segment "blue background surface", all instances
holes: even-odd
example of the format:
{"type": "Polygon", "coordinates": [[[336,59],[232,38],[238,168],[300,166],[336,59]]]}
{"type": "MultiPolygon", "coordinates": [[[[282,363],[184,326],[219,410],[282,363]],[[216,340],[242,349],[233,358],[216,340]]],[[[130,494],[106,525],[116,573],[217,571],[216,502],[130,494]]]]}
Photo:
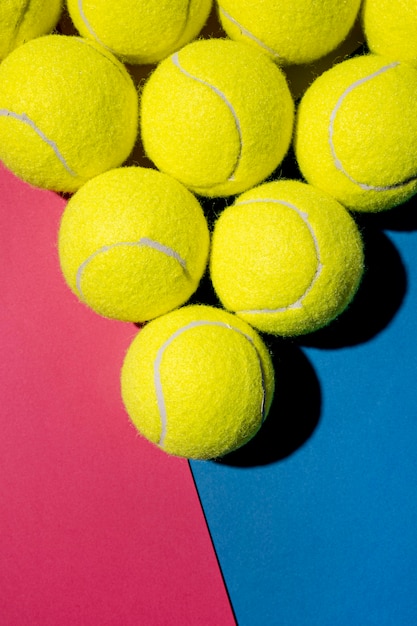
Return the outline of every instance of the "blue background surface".
{"type": "Polygon", "coordinates": [[[365,243],[367,270],[357,297],[347,312],[326,329],[297,341],[266,339],[274,355],[278,388],[269,418],[253,442],[218,462],[191,462],[191,466],[239,626],[265,625],[296,626],[412,626],[417,621],[417,205],[413,202],[383,214],[358,217],[365,243]]]}

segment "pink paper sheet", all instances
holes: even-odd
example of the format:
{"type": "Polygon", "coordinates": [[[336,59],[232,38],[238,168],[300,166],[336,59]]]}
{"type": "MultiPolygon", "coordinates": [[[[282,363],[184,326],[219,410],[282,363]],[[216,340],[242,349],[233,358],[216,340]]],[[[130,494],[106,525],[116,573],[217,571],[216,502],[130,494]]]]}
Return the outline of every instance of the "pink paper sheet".
{"type": "Polygon", "coordinates": [[[1,626],[160,626],[227,626],[235,623],[187,461],[168,457],[139,437],[128,419],[120,400],[119,375],[124,353],[137,330],[134,325],[106,320],[87,309],[71,294],[60,273],[55,240],[65,201],[55,193],[37,190],[21,182],[0,166],[0,620],[1,626]]]}

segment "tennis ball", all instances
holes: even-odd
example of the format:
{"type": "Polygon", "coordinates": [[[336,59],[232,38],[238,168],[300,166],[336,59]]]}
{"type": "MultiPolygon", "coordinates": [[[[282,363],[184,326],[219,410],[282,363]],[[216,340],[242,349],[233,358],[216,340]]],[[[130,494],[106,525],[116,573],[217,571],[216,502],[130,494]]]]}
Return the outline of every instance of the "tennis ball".
{"type": "Polygon", "coordinates": [[[158,168],[172,175],[196,193],[205,196],[220,196],[238,193],[262,181],[279,165],[287,151],[292,137],[294,105],[285,77],[279,68],[262,53],[249,46],[229,40],[211,39],[195,41],[161,62],[145,83],[141,99],[141,133],[145,152],[158,168]]]}
{"type": "Polygon", "coordinates": [[[269,352],[257,333],[246,323],[230,313],[203,304],[184,307],[150,322],[137,335],[128,349],[122,368],[121,379],[122,398],[130,418],[141,434],[169,454],[194,459],[208,459],[220,457],[244,444],[252,438],[260,428],[269,411],[274,391],[274,372],[269,352]]]}
{"type": "Polygon", "coordinates": [[[125,321],[144,322],[183,304],[196,289],[207,264],[209,241],[208,226],[201,207],[196,198],[176,180],[156,170],[132,166],[108,171],[89,181],[71,197],[64,211],[59,231],[58,246],[61,269],[69,286],[79,299],[103,316],[125,321]]]}
{"type": "Polygon", "coordinates": [[[218,13],[223,28],[232,39],[245,42],[257,47],[270,56],[281,65],[308,63],[318,59],[335,49],[348,35],[358,15],[361,0],[327,0],[319,2],[312,0],[299,0],[292,2],[285,0],[264,0],[260,2],[249,2],[245,0],[218,0],[218,13]]]}
{"type": "Polygon", "coordinates": [[[400,61],[405,61],[417,65],[417,9],[415,0],[364,0],[362,8],[362,20],[368,46],[372,52],[400,61]]]}
{"type": "Polygon", "coordinates": [[[224,306],[261,331],[284,336],[307,334],[327,325],[347,307],[357,290],[363,271],[363,245],[357,226],[347,210],[330,196],[300,181],[280,180],[261,185],[239,196],[236,201],[222,212],[214,227],[210,264],[211,279],[218,296],[224,306]]]}
{"type": "Polygon", "coordinates": [[[21,179],[38,187],[72,193],[89,179],[111,168],[121,165],[133,149],[137,134],[138,120],[138,95],[132,80],[123,65],[113,56],[92,42],[77,37],[52,34],[34,39],[12,51],[0,65],[0,160],[21,179]]]}
{"type": "Polygon", "coordinates": [[[417,70],[408,64],[396,62],[377,55],[363,55],[339,63],[316,79],[305,93],[299,104],[296,124],[294,144],[296,157],[301,171],[307,181],[332,195],[345,206],[354,211],[375,212],[390,208],[409,199],[417,190],[417,70]]]}
{"type": "Polygon", "coordinates": [[[67,0],[68,10],[75,26],[81,35],[95,40],[126,62],[134,64],[155,63],[182,47],[196,37],[206,22],[212,5],[212,0],[116,0],[67,0]]]}
{"type": "Polygon", "coordinates": [[[54,29],[58,22],[61,12],[61,0],[9,0],[0,2],[0,61],[3,59],[14,49],[27,41],[50,32],[54,29]]]}

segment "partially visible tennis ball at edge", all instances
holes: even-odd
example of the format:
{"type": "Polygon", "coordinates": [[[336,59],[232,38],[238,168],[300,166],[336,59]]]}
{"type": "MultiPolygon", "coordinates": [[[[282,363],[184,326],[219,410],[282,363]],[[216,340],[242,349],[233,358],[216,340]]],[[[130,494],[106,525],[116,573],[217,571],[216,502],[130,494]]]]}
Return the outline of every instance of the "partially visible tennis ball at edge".
{"type": "Polygon", "coordinates": [[[0,61],[6,57],[11,51],[28,41],[39,36],[47,34],[53,31],[58,22],[61,12],[61,0],[3,0],[0,4],[0,61]]]}
{"type": "Polygon", "coordinates": [[[12,51],[0,65],[0,158],[7,168],[23,180],[35,186],[63,192],[73,192],[94,176],[122,164],[130,154],[136,141],[138,126],[138,96],[135,85],[125,67],[112,55],[93,42],[77,37],[52,34],[34,39],[12,51]]]}
{"type": "Polygon", "coordinates": [[[95,40],[125,62],[133,64],[146,64],[158,62],[194,39],[203,27],[208,17],[212,4],[212,0],[116,0],[67,0],[68,10],[76,28],[82,36],[95,40]]]}
{"type": "Polygon", "coordinates": [[[417,62],[417,8],[415,0],[364,0],[361,13],[362,21],[367,43],[372,52],[385,56],[397,61],[404,61],[416,66],[417,62]]]}
{"type": "Polygon", "coordinates": [[[352,211],[373,212],[381,211],[403,203],[415,194],[417,189],[417,69],[409,65],[374,54],[368,54],[346,60],[336,65],[317,78],[306,91],[298,106],[294,137],[295,154],[302,174],[306,181],[328,193],[352,211]]]}
{"type": "Polygon", "coordinates": [[[222,25],[228,36],[235,40],[244,42],[261,50],[279,64],[284,65],[310,63],[328,54],[342,43],[353,26],[360,7],[360,0],[328,0],[319,2],[312,0],[299,0],[292,2],[285,0],[262,0],[262,2],[249,2],[245,0],[217,0],[219,17],[222,25]]]}

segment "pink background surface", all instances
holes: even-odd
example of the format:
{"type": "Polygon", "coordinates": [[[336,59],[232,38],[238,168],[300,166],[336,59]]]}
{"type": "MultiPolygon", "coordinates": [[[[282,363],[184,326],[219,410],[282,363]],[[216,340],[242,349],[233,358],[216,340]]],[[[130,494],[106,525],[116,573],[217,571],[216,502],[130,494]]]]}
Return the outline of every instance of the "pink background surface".
{"type": "Polygon", "coordinates": [[[0,167],[0,613],[2,626],[131,625],[143,624],[147,626],[198,624],[224,626],[235,623],[187,461],[170,458],[140,438],[129,421],[120,400],[119,373],[125,351],[137,330],[134,325],[107,320],[86,309],[70,292],[60,274],[55,240],[65,201],[54,193],[32,189],[0,167]]]}

